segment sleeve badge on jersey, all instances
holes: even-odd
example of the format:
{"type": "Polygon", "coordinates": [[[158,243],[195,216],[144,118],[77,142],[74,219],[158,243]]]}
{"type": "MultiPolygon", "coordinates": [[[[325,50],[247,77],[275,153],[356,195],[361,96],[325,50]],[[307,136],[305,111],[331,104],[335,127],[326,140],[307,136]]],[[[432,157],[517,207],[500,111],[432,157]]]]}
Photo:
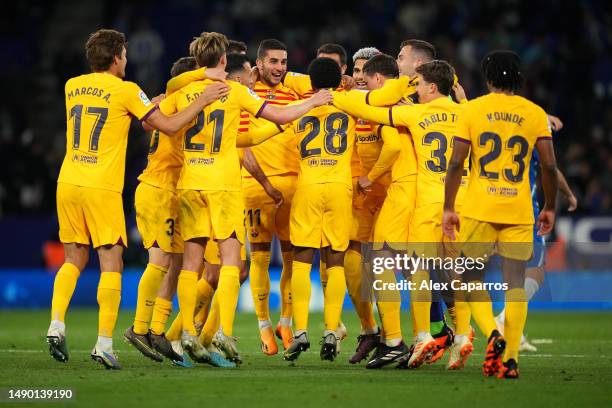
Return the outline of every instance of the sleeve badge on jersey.
{"type": "Polygon", "coordinates": [[[248,89],[249,94],[253,96],[254,98],[258,100],[261,99],[252,89],[248,89]]]}
{"type": "Polygon", "coordinates": [[[145,106],[149,106],[151,103],[151,102],[145,93],[141,90],[139,93],[139,97],[145,106]]]}

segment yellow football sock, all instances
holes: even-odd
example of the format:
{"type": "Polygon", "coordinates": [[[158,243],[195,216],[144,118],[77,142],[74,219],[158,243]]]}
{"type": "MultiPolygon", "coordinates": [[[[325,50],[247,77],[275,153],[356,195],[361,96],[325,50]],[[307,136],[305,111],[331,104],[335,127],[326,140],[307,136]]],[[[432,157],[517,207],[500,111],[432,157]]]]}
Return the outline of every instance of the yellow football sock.
{"type": "Polygon", "coordinates": [[[196,305],[194,319],[194,325],[197,326],[198,324],[203,325],[206,319],[206,314],[214,294],[214,290],[205,278],[200,278],[198,281],[197,286],[196,305]]]}
{"type": "Polygon", "coordinates": [[[153,309],[150,328],[152,333],[156,335],[160,335],[164,334],[165,328],[170,314],[172,310],[172,302],[169,300],[160,297],[156,297],[155,303],[153,309]]]}
{"type": "Polygon", "coordinates": [[[182,328],[182,315],[179,311],[165,335],[168,340],[171,341],[179,340],[181,338],[182,328]]]}
{"type": "Polygon", "coordinates": [[[182,330],[187,332],[194,337],[197,334],[194,323],[194,318],[196,302],[197,290],[198,273],[196,272],[185,270],[181,270],[178,280],[177,292],[179,307],[182,318],[182,330]]]}
{"type": "Polygon", "coordinates": [[[148,331],[151,320],[157,292],[165,274],[168,269],[151,263],[148,263],[139,281],[135,316],[133,324],[135,334],[145,335],[148,331]]]}
{"type": "Polygon", "coordinates": [[[454,296],[454,313],[455,335],[464,335],[469,336],[470,332],[470,328],[471,312],[469,303],[466,300],[466,294],[460,290],[456,290],[454,296]]]}
{"type": "Polygon", "coordinates": [[[324,295],[324,315],[325,329],[335,331],[339,324],[342,312],[342,308],[346,290],[346,284],[344,270],[344,266],[334,266],[327,269],[328,275],[328,281],[327,288],[324,295]]]}
{"type": "Polygon", "coordinates": [[[430,333],[430,320],[431,298],[431,292],[428,288],[429,282],[429,272],[425,271],[416,271],[412,277],[412,281],[414,284],[414,289],[411,294],[411,300],[413,313],[413,318],[417,334],[425,332],[430,333]]]}
{"type": "Polygon", "coordinates": [[[292,318],[292,308],[291,285],[293,255],[293,252],[291,251],[282,252],[283,266],[280,281],[281,303],[281,307],[280,318],[292,318]]]}
{"type": "Polygon", "coordinates": [[[416,338],[417,334],[417,330],[416,323],[414,308],[414,303],[410,301],[411,316],[412,330],[413,334],[413,338],[416,338]]]}
{"type": "Polygon", "coordinates": [[[118,314],[121,297],[121,273],[117,272],[102,272],[100,278],[97,293],[97,299],[99,306],[99,327],[98,336],[112,337],[118,314]]]}
{"type": "Polygon", "coordinates": [[[219,304],[218,299],[220,298],[216,295],[212,299],[210,310],[207,318],[199,338],[201,343],[206,347],[207,347],[212,343],[212,339],[215,333],[218,331],[220,318],[219,313],[219,304]]]}
{"type": "Polygon", "coordinates": [[[373,332],[377,325],[374,317],[372,304],[368,296],[361,289],[362,281],[361,254],[357,251],[349,249],[345,252],[344,265],[346,279],[346,283],[350,297],[360,320],[361,324],[363,330],[369,333],[373,332]]]}
{"type": "Polygon", "coordinates": [[[505,303],[504,336],[506,340],[506,346],[505,353],[503,358],[504,362],[510,359],[514,359],[518,362],[519,349],[521,338],[524,328],[527,316],[528,306],[528,302],[524,288],[514,288],[507,291],[505,295],[505,303]]]}
{"type": "MultiPolygon", "coordinates": [[[[492,303],[488,291],[484,290],[474,290],[469,293],[468,298],[472,316],[482,332],[487,339],[491,334],[492,331],[496,329],[496,325],[493,314],[492,307],[492,303]]],[[[483,284],[479,281],[471,281],[477,285],[483,284]]]]}
{"type": "MultiPolygon", "coordinates": [[[[376,294],[378,310],[384,333],[384,338],[388,340],[402,339],[400,315],[401,299],[400,292],[395,290],[378,290],[376,294]]],[[[374,278],[379,279],[385,284],[396,282],[395,274],[393,270],[386,270],[381,274],[374,278]]]]}
{"type": "Polygon", "coordinates": [[[293,315],[296,330],[301,330],[306,331],[308,328],[309,302],[310,302],[311,290],[310,274],[312,265],[310,263],[306,263],[294,260],[292,267],[292,275],[291,284],[293,315]]]}
{"type": "Polygon", "coordinates": [[[240,270],[237,266],[221,265],[220,274],[217,291],[219,296],[219,309],[220,325],[223,332],[226,336],[232,336],[233,332],[233,326],[238,300],[240,289],[240,282],[239,278],[240,270]]]}
{"type": "Polygon", "coordinates": [[[456,310],[454,304],[452,304],[454,305],[449,307],[447,304],[447,310],[449,315],[451,319],[452,324],[455,326],[457,325],[456,310]]]}
{"type": "Polygon", "coordinates": [[[51,319],[54,320],[65,321],[65,315],[76,286],[80,273],[79,269],[74,264],[68,263],[64,263],[59,270],[56,275],[54,283],[53,292],[51,312],[51,319]]]}
{"type": "Polygon", "coordinates": [[[204,277],[198,280],[196,287],[197,290],[196,295],[196,309],[198,313],[203,309],[207,309],[211,302],[214,294],[214,289],[210,284],[204,277]]]}
{"type": "Polygon", "coordinates": [[[320,263],[320,277],[321,285],[324,292],[325,290],[327,285],[328,277],[326,264],[321,258],[320,263]]]}
{"type": "Polygon", "coordinates": [[[389,302],[387,301],[379,301],[377,304],[382,326],[383,326],[384,334],[385,339],[389,340],[402,338],[400,316],[400,309],[401,303],[394,301],[389,302]]]}
{"type": "Polygon", "coordinates": [[[270,260],[270,251],[253,251],[251,254],[251,258],[249,274],[251,292],[253,300],[255,312],[258,320],[270,320],[269,302],[270,286],[270,280],[268,271],[270,260]]]}

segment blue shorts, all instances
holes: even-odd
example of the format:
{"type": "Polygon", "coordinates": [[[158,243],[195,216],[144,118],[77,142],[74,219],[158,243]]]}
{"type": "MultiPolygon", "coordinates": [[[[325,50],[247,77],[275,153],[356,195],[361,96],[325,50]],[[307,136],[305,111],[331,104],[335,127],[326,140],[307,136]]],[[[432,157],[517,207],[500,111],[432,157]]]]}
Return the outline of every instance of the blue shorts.
{"type": "Polygon", "coordinates": [[[545,237],[537,235],[537,229],[534,224],[533,245],[533,256],[528,262],[526,267],[529,268],[543,267],[545,264],[545,256],[546,248],[545,237]]]}

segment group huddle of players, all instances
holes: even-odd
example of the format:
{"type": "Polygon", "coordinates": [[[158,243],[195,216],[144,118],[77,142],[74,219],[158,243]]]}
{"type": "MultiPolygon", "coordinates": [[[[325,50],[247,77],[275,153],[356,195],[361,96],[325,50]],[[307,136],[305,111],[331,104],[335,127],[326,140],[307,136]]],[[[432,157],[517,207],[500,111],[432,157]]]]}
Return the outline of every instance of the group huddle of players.
{"type": "MultiPolygon", "coordinates": [[[[67,362],[65,314],[81,271],[87,265],[90,242],[99,254],[101,273],[97,296],[100,311],[98,339],[90,356],[107,368],[121,368],[111,343],[121,296],[122,252],[127,240],[122,200],[127,139],[132,116],[151,134],[148,164],[140,176],[135,198],[137,226],[150,259],[140,280],[134,323],[123,336],[144,355],[159,362],[166,358],[183,367],[202,362],[221,367],[234,367],[242,361],[232,329],[241,285],[249,277],[264,355],[278,354],[277,336],[284,350],[283,359],[292,361],[309,348],[308,317],[311,288],[310,275],[316,249],[320,251],[325,323],[320,358],[333,361],[347,332],[340,318],[347,288],[362,325],[356,351],[350,358],[350,364],[368,359],[366,368],[380,368],[393,363],[409,369],[437,361],[449,350],[448,369],[462,369],[473,349],[471,316],[488,340],[483,372],[487,376],[518,378],[518,353],[527,312],[525,265],[533,257],[534,217],[529,170],[535,150],[539,158],[545,203],[538,216],[539,236],[550,232],[554,223],[557,172],[548,115],[539,106],[516,94],[523,83],[519,56],[509,51],[493,51],[481,63],[489,94],[468,102],[450,63],[435,59],[435,47],[422,40],[403,41],[397,60],[371,47],[359,49],[353,56],[353,77],[346,76],[347,52],[338,44],[321,45],[305,76],[287,71],[287,47],[279,40],[263,40],[259,46],[255,68],[247,61],[245,45],[213,32],[204,32],[189,44],[189,55],[173,65],[165,93],[150,100],[135,83],[125,81],[126,43],[123,33],[104,29],[91,34],[85,48],[92,72],[66,81],[67,151],[58,180],[57,211],[66,260],[55,278],[48,341],[50,353],[57,361],[67,362]],[[381,326],[376,321],[370,288],[364,282],[362,250],[367,243],[378,257],[402,253],[425,257],[501,255],[504,280],[508,284],[504,321],[497,326],[487,290],[455,291],[444,299],[454,328],[445,322],[443,305],[425,287],[433,271],[417,270],[410,274],[417,289],[410,293],[414,339],[408,346],[401,335],[399,291],[373,291],[381,326]],[[273,328],[269,312],[271,242],[276,235],[282,251],[280,322],[273,328]],[[175,294],[181,310],[167,329],[175,294]],[[246,266],[246,237],[250,246],[250,264],[246,266]]],[[[446,278],[478,283],[483,281],[483,271],[468,271],[463,274],[448,273],[446,278]]],[[[396,282],[392,267],[381,274],[383,282],[396,282]]]]}

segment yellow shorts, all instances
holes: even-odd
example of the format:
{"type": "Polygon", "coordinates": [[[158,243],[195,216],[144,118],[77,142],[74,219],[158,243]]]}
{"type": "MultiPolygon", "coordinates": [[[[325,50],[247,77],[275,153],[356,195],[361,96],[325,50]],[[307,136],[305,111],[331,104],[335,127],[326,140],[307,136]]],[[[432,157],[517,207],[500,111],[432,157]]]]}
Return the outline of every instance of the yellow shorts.
{"type": "Polygon", "coordinates": [[[146,183],[141,182],[136,189],[135,198],[136,222],[145,248],[158,247],[166,253],[180,253],[184,252],[184,247],[179,227],[178,210],[179,212],[179,202],[178,195],[174,192],[169,190],[156,187],[146,183]]]}
{"type": "Polygon", "coordinates": [[[373,229],[386,196],[386,188],[379,184],[373,184],[373,190],[367,194],[360,193],[357,189],[357,182],[358,178],[353,178],[353,195],[352,222],[350,240],[363,243],[369,242],[372,237],[373,229]]]}
{"type": "Polygon", "coordinates": [[[120,244],[127,247],[127,237],[123,207],[122,197],[121,193],[109,190],[86,187],[63,183],[58,183],[56,196],[60,242],[65,243],[72,243],[89,244],[91,239],[94,248],[106,245],[120,244]]]}
{"type": "MultiPolygon", "coordinates": [[[[211,264],[217,265],[221,265],[219,246],[217,242],[213,240],[208,240],[205,250],[204,257],[205,261],[211,264]]],[[[241,261],[247,261],[246,247],[243,243],[241,246],[241,261]]],[[[244,240],[245,232],[243,228],[242,233],[241,243],[245,242],[244,240]]]]}
{"type": "Polygon", "coordinates": [[[351,209],[352,195],[352,190],[350,186],[340,183],[326,183],[324,184],[313,184],[299,186],[295,193],[291,208],[290,229],[291,242],[294,246],[314,248],[320,248],[329,246],[336,251],[343,251],[348,248],[352,217],[351,209]]]}
{"type": "Polygon", "coordinates": [[[373,249],[381,249],[385,242],[389,247],[399,250],[407,248],[409,233],[410,222],[414,211],[416,199],[416,179],[413,181],[393,182],[387,190],[387,194],[374,227],[373,240],[373,249]]]}
{"type": "Polygon", "coordinates": [[[415,209],[410,223],[409,232],[409,240],[417,256],[424,257],[433,257],[442,256],[441,246],[443,241],[442,225],[443,203],[433,203],[421,206],[415,209]]]}
{"type": "Polygon", "coordinates": [[[297,181],[297,175],[281,175],[268,177],[271,184],[282,193],[284,200],[282,205],[277,209],[274,202],[266,193],[262,186],[254,178],[247,178],[243,179],[243,189],[245,208],[245,224],[247,231],[249,241],[255,243],[262,243],[271,242],[273,235],[277,236],[279,240],[286,241],[290,240],[289,225],[291,203],[295,192],[297,181]]]}
{"type": "Polygon", "coordinates": [[[522,260],[527,260],[531,259],[533,252],[533,225],[515,225],[492,223],[461,216],[460,218],[461,244],[461,249],[465,256],[474,258],[487,256],[490,257],[495,251],[500,255],[509,259],[522,260]]]}
{"type": "Polygon", "coordinates": [[[242,191],[210,191],[188,190],[179,190],[179,211],[181,227],[181,232],[185,241],[196,238],[225,239],[234,235],[244,245],[243,222],[244,211],[242,191]]]}

